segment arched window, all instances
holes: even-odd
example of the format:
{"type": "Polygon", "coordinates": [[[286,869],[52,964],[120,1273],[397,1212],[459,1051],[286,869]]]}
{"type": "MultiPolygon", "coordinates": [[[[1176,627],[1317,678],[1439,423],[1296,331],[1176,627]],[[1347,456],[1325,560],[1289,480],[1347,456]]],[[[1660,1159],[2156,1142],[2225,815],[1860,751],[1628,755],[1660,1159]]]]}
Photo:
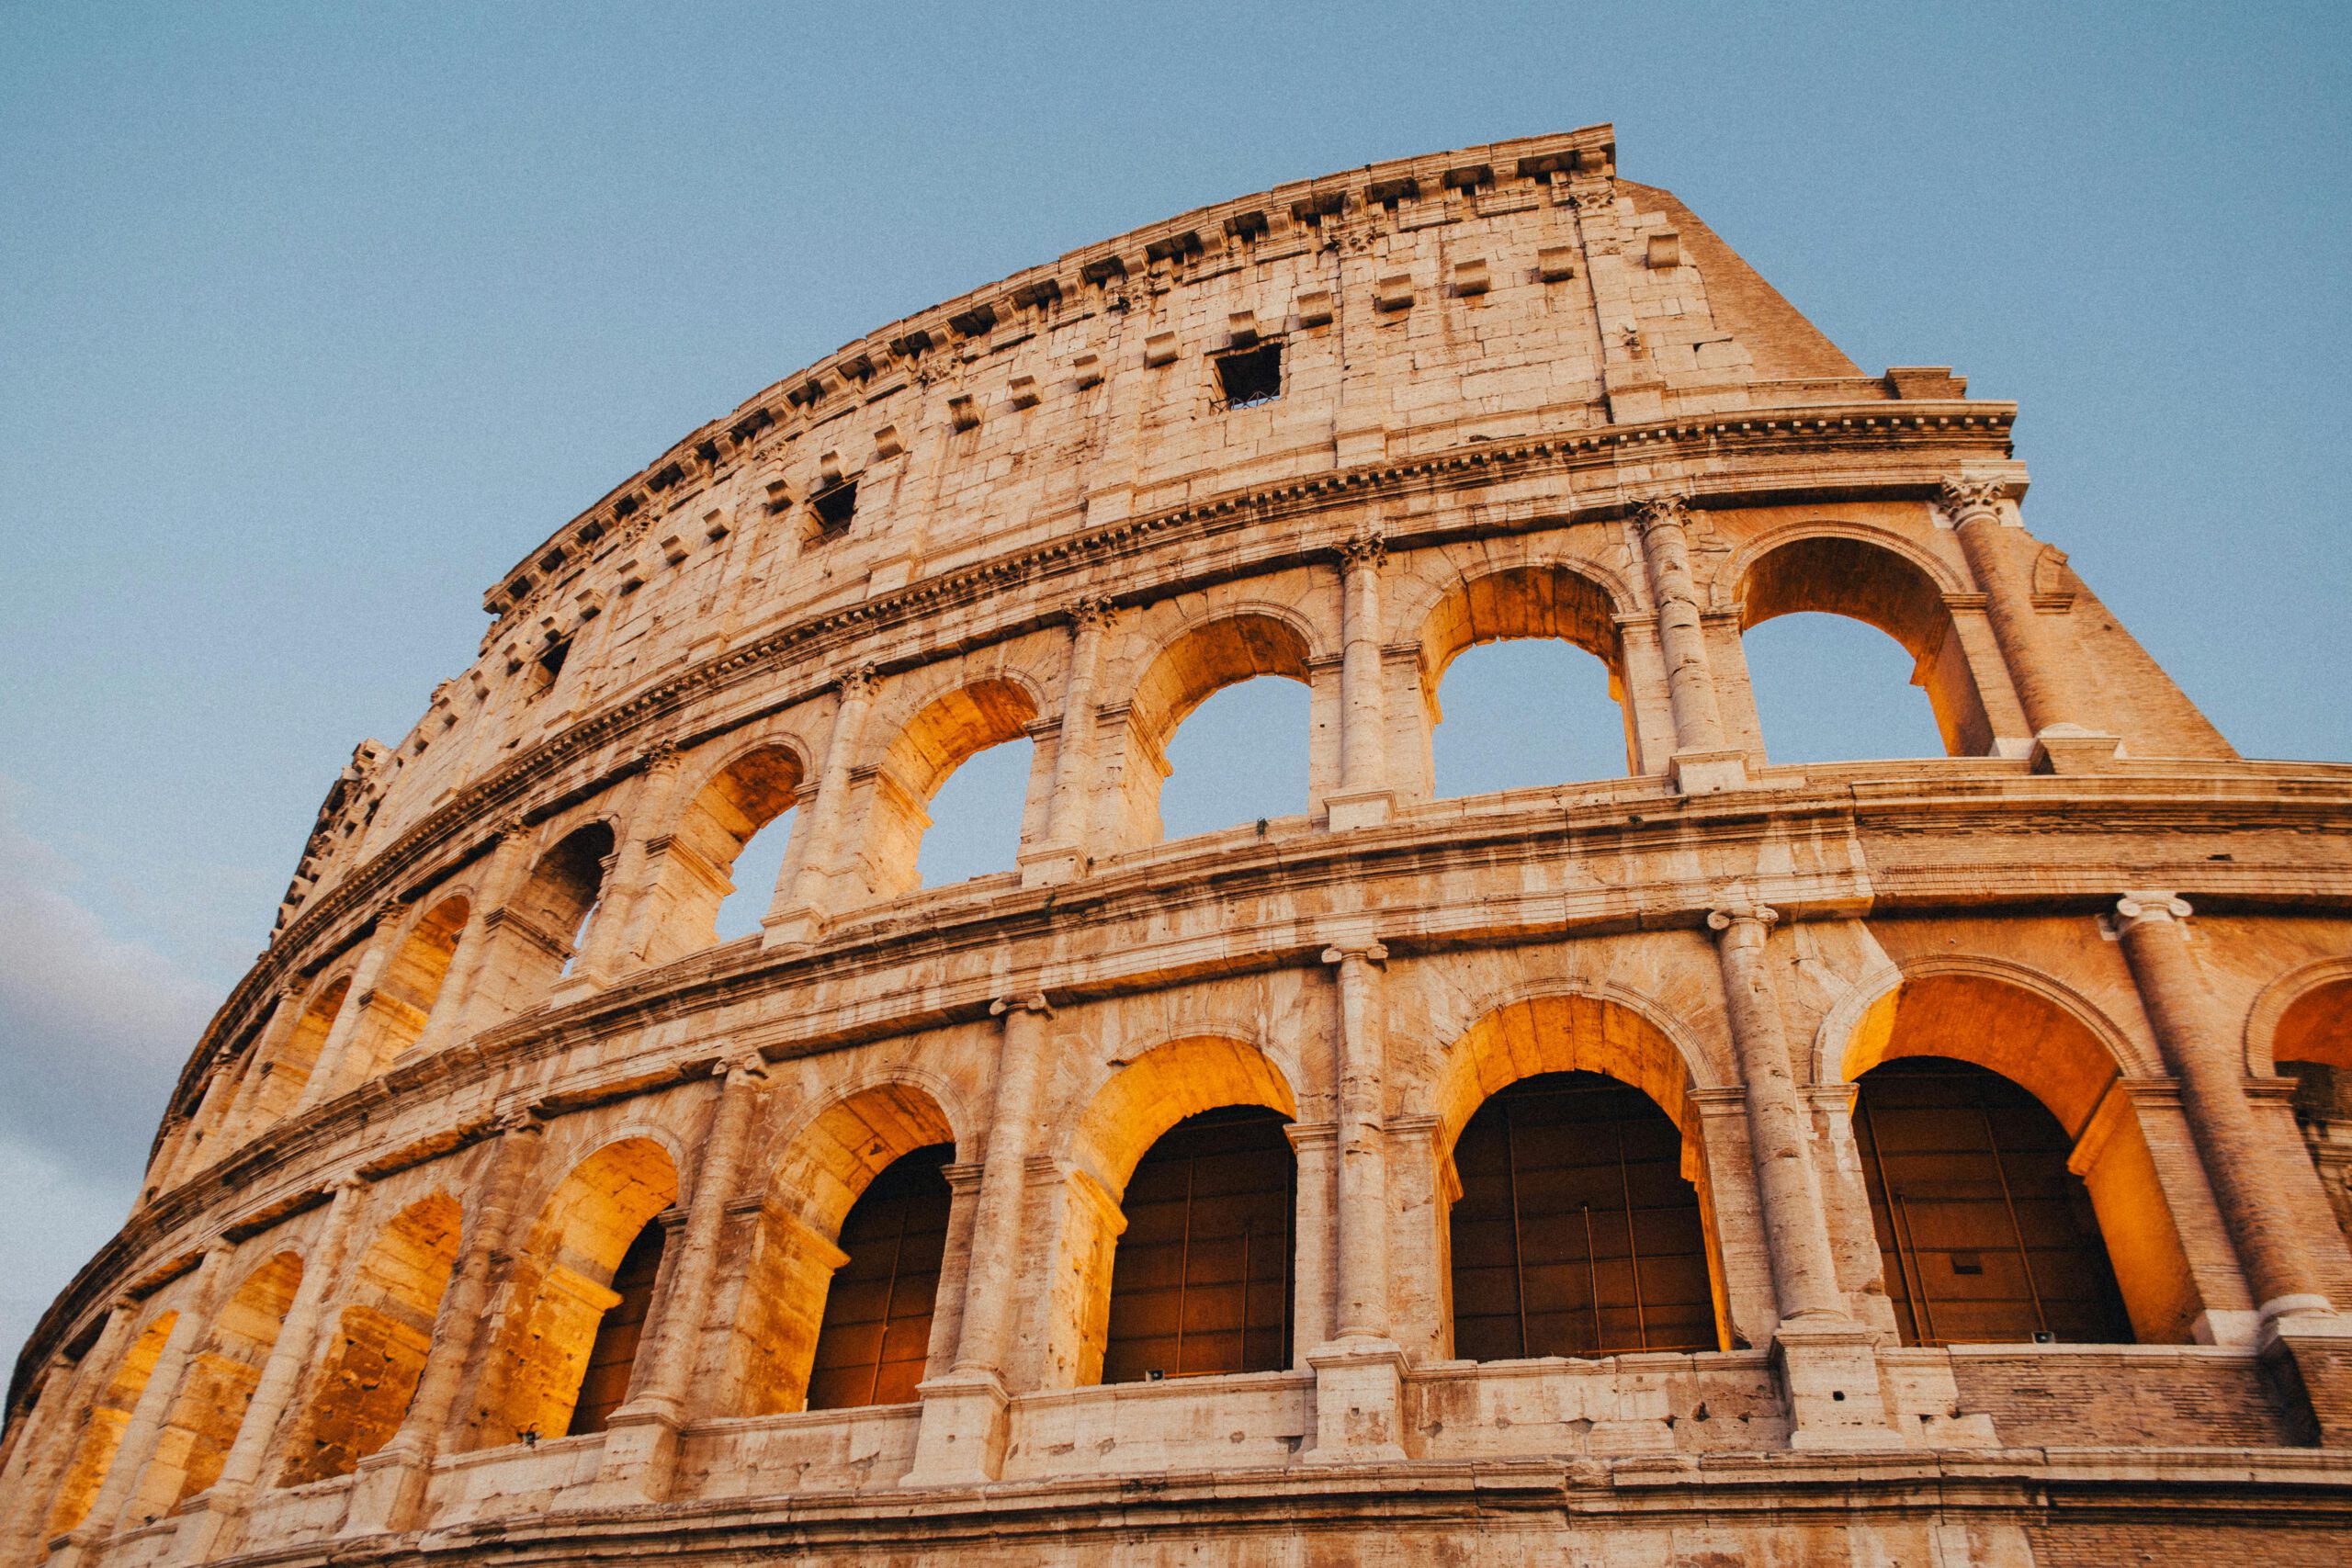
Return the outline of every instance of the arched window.
{"type": "Polygon", "coordinates": [[[85,1518],[117,1457],[124,1433],[177,1323],[177,1312],[164,1312],[141,1329],[95,1404],[64,1473],[51,1511],[44,1536],[53,1538],[78,1527],[85,1518]]]}
{"type": "Polygon", "coordinates": [[[2282,1014],[2273,1037],[2273,1056],[2278,1073],[2298,1082],[2293,1104],[2297,1122],[2341,1231],[2352,1239],[2352,978],[2324,983],[2298,997],[2282,1014]]]}
{"type": "Polygon", "coordinates": [[[1882,544],[1837,536],[1802,538],[1770,549],[1748,568],[1739,587],[1744,649],[1770,761],[1821,761],[1930,755],[1982,755],[1992,750],[1992,729],[1942,593],[1921,568],[1882,544]],[[1755,630],[1783,616],[1796,619],[1760,637],[1755,630]],[[1902,687],[1923,687],[1928,713],[1902,687]],[[1838,627],[1826,618],[1841,618],[1860,626],[1838,627]]]}
{"type": "Polygon", "coordinates": [[[314,989],[299,1004],[300,1013],[290,1032],[279,1041],[271,1055],[254,1065],[258,1078],[251,1084],[249,1100],[243,1088],[239,1091],[245,1103],[232,1141],[242,1144],[295,1110],[350,989],[347,974],[314,989]]]}
{"type": "Polygon", "coordinates": [[[379,1450],[397,1433],[421,1379],[440,1304],[458,1255],[462,1213],[455,1199],[438,1193],[407,1206],[385,1227],[360,1259],[314,1386],[316,1392],[289,1440],[278,1483],[286,1487],[355,1472],[358,1461],[379,1450]]]}
{"type": "Polygon", "coordinates": [[[1453,1152],[1461,1190],[1450,1220],[1455,1355],[1476,1361],[1544,1356],[1592,1357],[1645,1350],[1703,1350],[1716,1348],[1715,1314],[1699,1194],[1680,1172],[1681,1135],[1670,1119],[1640,1090],[1598,1073],[1574,1070],[1523,1078],[1489,1098],[1464,1127],[1453,1152]]]}
{"type": "Polygon", "coordinates": [[[871,1182],[843,1221],[837,1242],[845,1258],[834,1271],[827,1293],[808,1386],[808,1409],[835,1409],[911,1402],[924,1375],[952,1198],[943,1169],[954,1155],[952,1145],[941,1144],[916,1150],[894,1161],[871,1182]]]}
{"type": "MultiPolygon", "coordinates": [[[[622,1271],[630,1260],[650,1222],[677,1199],[676,1170],[665,1150],[649,1139],[635,1136],[606,1145],[578,1164],[560,1184],[535,1223],[513,1266],[512,1301],[483,1370],[474,1436],[475,1446],[489,1447],[571,1432],[605,1318],[627,1299],[620,1286],[622,1271]]],[[[659,1239],[646,1243],[659,1264],[659,1239]]]]}
{"type": "Polygon", "coordinates": [[[1890,1297],[1905,1343],[1930,1345],[2053,1339],[2071,1342],[2130,1342],[2132,1331],[2085,1185],[2066,1166],[2073,1141],[2043,1104],[2004,1077],[1963,1061],[1916,1056],[1880,1065],[1860,1077],[1854,1125],[1890,1297]]]}
{"type": "Polygon", "coordinates": [[[1014,867],[1023,835],[1024,818],[1035,769],[1035,746],[1025,739],[1000,743],[972,754],[944,780],[926,807],[933,823],[923,835],[918,857],[918,876],[922,886],[942,886],[1014,867]]]}
{"type": "Polygon", "coordinates": [[[1142,674],[1129,707],[1117,810],[1117,848],[1132,848],[1306,810],[1308,717],[1304,691],[1292,694],[1261,676],[1308,685],[1308,648],[1303,636],[1289,622],[1263,613],[1243,613],[1198,626],[1162,649],[1142,674]],[[1163,802],[1163,784],[1182,766],[1185,782],[1163,802]],[[1214,717],[1204,710],[1211,699],[1222,696],[1214,717]]]}
{"type": "Polygon", "coordinates": [[[1453,589],[1427,617],[1419,635],[1433,793],[1446,796],[1621,776],[1634,770],[1639,745],[1622,677],[1622,648],[1609,596],[1593,580],[1560,567],[1521,567],[1476,577],[1453,589]]]}
{"type": "Polygon", "coordinates": [[[662,858],[652,896],[662,907],[651,922],[643,960],[657,964],[716,942],[755,933],[774,903],[803,773],[799,758],[786,747],[771,745],[736,759],[701,787],[683,815],[662,858]]]}
{"type": "Polygon", "coordinates": [[[283,1251],[252,1272],[225,1303],[186,1372],[147,1470],[126,1511],[133,1517],[161,1517],[179,1502],[213,1485],[241,1427],[262,1371],[305,1270],[300,1257],[283,1251]]]}
{"type": "Polygon", "coordinates": [[[567,1427],[567,1436],[603,1432],[612,1413],[626,1402],[664,1250],[664,1228],[658,1218],[646,1224],[625,1253],[609,1283],[616,1299],[604,1311],[592,1343],[579,1396],[567,1427]]]}
{"type": "Polygon", "coordinates": [[[359,1034],[353,1041],[350,1056],[356,1070],[345,1081],[361,1083],[388,1070],[401,1055],[417,1042],[435,1004],[471,910],[470,899],[462,895],[442,899],[421,915],[403,937],[378,980],[359,1034]]]}
{"type": "Polygon", "coordinates": [[[1127,1223],[1114,1253],[1102,1373],[1103,1382],[1282,1370],[1291,1366],[1295,1168],[1283,1115],[1260,1107],[1234,1107],[1198,1113],[1178,1123],[1150,1146],[1127,1181],[1121,1205],[1127,1223]]]}
{"type": "MultiPolygon", "coordinates": [[[[974,865],[1010,869],[1021,840],[1034,749],[1025,743],[1027,728],[1039,715],[1028,687],[1006,678],[974,681],[927,704],[891,744],[876,774],[864,847],[864,874],[869,895],[881,899],[912,891],[925,881],[924,837],[933,825],[932,807],[948,781],[980,753],[1001,746],[1007,752],[974,777],[975,790],[984,800],[951,799],[952,807],[969,814],[955,826],[953,849],[967,852],[960,872],[974,865]],[[1018,763],[1020,782],[1017,791],[998,771],[1018,763]],[[984,842],[988,848],[975,856],[970,852],[984,842]]],[[[933,869],[949,875],[948,867],[929,856],[933,869]]]]}
{"type": "Polygon", "coordinates": [[[605,865],[615,850],[615,834],[608,825],[595,821],[572,831],[544,855],[523,888],[499,912],[488,932],[485,956],[474,983],[483,1023],[538,1005],[573,962],[601,896],[605,865]]]}

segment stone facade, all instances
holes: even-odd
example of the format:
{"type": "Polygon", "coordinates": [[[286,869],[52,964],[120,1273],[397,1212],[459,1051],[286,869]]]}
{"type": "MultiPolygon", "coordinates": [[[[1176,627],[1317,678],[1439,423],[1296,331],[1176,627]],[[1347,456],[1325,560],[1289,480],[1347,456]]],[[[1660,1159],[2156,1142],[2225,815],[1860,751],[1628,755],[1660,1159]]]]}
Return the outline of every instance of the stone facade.
{"type": "Polygon", "coordinates": [[[2241,760],[2024,519],[2013,415],[1941,367],[1862,374],[1668,193],[1622,180],[1607,127],[1368,168],[1207,209],[1086,250],[879,331],[697,431],[528,555],[487,597],[492,630],[399,745],[364,744],[329,795],[266,953],[216,1016],[175,1089],[138,1211],[50,1310],[17,1367],[0,1473],[0,1561],[133,1568],[216,1562],[589,1562],[680,1550],[718,1562],[1881,1563],[2341,1562],[2352,1539],[2351,1202],[2352,770],[2241,760]],[[1177,1375],[1104,1382],[1146,1226],[1129,1183],[1176,1131],[1242,1107],[1282,1123],[1290,1214],[1239,1276],[1245,1369],[1200,1377],[1177,1375]],[[1538,1248],[1510,1190],[1515,1328],[1471,1257],[1493,1174],[1468,1152],[1521,1088],[1613,1084],[1638,1089],[1658,1201],[1634,1199],[1627,1111],[1551,1151],[1615,1136],[1628,1256],[1585,1227],[1564,1322],[1590,1353],[1538,1354],[1538,1248]],[[1564,638],[1604,660],[1625,718],[1624,776],[1471,798],[1434,798],[1430,739],[1448,662],[1496,637],[1564,638]],[[1747,627],[1795,610],[1859,617],[1910,651],[1951,755],[1925,761],[1776,766],[1765,754],[1741,648],[1747,627]],[[1168,739],[1208,694],[1261,673],[1309,688],[1307,812],[1165,842],[1158,807],[1168,739]],[[836,1395],[866,1201],[919,1150],[939,1197],[928,1323],[891,1400],[836,1395]],[[914,872],[927,800],[978,749],[1026,736],[1035,757],[1015,871],[923,890],[914,872]],[[1995,1143],[1988,1195],[1899,1145],[1897,1093],[1933,1092],[1939,1123],[2044,1142],[2034,1191],[1995,1143]],[[762,935],[718,942],[713,919],[742,844],[773,821],[790,844],[762,935]],[[1635,1230],[1679,1213],[1697,1341],[1602,1324],[1663,1300],[1635,1230]],[[2018,1264],[1948,1241],[1920,1230],[2005,1205],[2018,1264]],[[2052,1281],[2072,1268],[2109,1328],[2086,1339],[2052,1281]],[[1288,1287],[1251,1352],[1252,1269],[1288,1287]],[[2033,1261],[2028,1231],[2070,1223],[2080,1256],[2033,1261]],[[1523,1353],[1460,1353],[1474,1309],[1523,1353]]]}

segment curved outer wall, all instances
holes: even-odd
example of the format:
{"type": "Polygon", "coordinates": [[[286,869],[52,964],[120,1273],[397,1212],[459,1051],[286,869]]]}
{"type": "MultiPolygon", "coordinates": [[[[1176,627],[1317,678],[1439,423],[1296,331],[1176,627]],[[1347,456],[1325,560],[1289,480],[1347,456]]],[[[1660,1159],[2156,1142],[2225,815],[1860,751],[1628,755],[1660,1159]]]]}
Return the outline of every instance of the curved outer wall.
{"type": "Polygon", "coordinates": [[[652,1548],[875,1562],[949,1548],[973,1561],[1793,1561],[2341,1560],[2352,1444],[2351,1258],[2297,1122],[2288,1054],[2352,1068],[2352,772],[2241,760],[2026,523],[2009,406],[1934,367],[1865,376],[1669,194],[1617,178],[1607,127],[1360,170],[1204,209],[1086,250],[879,331],[697,431],[541,545],[490,592],[482,650],[397,745],[364,744],[329,795],[266,953],[212,1021],[174,1094],[138,1211],[45,1316],[15,1372],[0,1479],[0,1562],[608,1561],[652,1548]],[[1448,1243],[1456,1138],[1486,1096],[1529,1074],[1579,1069],[1632,1083],[1672,1119],[1702,1217],[1715,1348],[1498,1361],[1456,1359],[1448,1243]],[[2134,1344],[1925,1344],[1900,1329],[1866,1194],[1852,1080],[1902,1055],[1954,1056],[2009,1077],[2054,1116],[2112,1264],[2134,1344]],[[1136,1159],[1182,1117],[1229,1105],[1280,1113],[1296,1161],[1290,1370],[1102,1385],[1105,1303],[1136,1159]],[[1477,640],[1564,637],[1603,659],[1627,717],[1624,777],[1439,800],[1429,744],[1446,663],[1477,640]],[[801,1409],[845,1211],[891,1158],[949,1143],[947,1235],[919,1400],[838,1411],[801,1409]],[[1814,608],[1871,621],[1916,656],[1948,758],[1780,767],[1765,755],[1739,637],[1770,615],[1814,608]],[[1310,797],[1302,815],[1163,842],[1156,806],[1167,738],[1205,695],[1256,672],[1308,687],[1310,797]],[[975,750],[1035,741],[1018,866],[944,889],[915,886],[925,800],[975,750]],[[560,1436],[621,1250],[649,1224],[667,1238],[626,1400],[602,1433],[560,1436]],[[762,935],[716,943],[710,922],[741,841],[771,818],[791,838],[762,935]],[[1281,395],[1250,407],[1222,396],[1223,356],[1277,348],[1281,395]]]}

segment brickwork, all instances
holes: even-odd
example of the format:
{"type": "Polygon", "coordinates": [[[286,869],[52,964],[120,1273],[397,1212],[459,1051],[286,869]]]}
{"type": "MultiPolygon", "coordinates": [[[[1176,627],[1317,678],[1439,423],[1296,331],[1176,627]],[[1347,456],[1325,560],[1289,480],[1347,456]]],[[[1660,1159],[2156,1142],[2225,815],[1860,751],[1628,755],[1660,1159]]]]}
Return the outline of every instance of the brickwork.
{"type": "Polygon", "coordinates": [[[2243,761],[2029,529],[2014,411],[1934,366],[1866,376],[1668,193],[1618,178],[1608,127],[1360,169],[1171,218],[881,329],[690,434],[527,554],[487,595],[481,653],[395,745],[368,742],[334,781],[266,952],[198,1043],[172,1097],[138,1208],[42,1321],[14,1383],[0,1451],[0,1563],[598,1562],[684,1551],[831,1562],[2044,1562],[2344,1556],[2352,1481],[2352,1272],[2339,1082],[2352,1069],[2352,768],[2243,761]],[[1153,1345],[1265,1278],[1288,1281],[1282,1365],[1104,1383],[1122,1248],[1138,1206],[1170,1201],[1134,1174],[1187,1118],[1250,1107],[1282,1120],[1288,1215],[1238,1230],[1242,1263],[1165,1228],[1139,1257],[1176,1259],[1153,1345]],[[1487,640],[1557,638],[1607,666],[1626,762],[1621,776],[1443,799],[1430,764],[1448,666],[1487,640]],[[1741,638],[1781,615],[1828,612],[1905,648],[1950,754],[1791,766],[1765,744],[1741,638]],[[1170,839],[1159,807],[1170,744],[1202,701],[1266,674],[1306,689],[1308,795],[1298,814],[1170,839]],[[1457,1140],[1510,1086],[1546,1074],[1604,1074],[1656,1105],[1642,1157],[1611,1156],[1473,1172],[1515,1229],[1459,1274],[1452,1256],[1457,1140]],[[1856,1127],[1858,1083],[1897,1064],[1965,1063],[2031,1097],[2045,1190],[1970,1150],[1998,1147],[1989,1100],[1982,1138],[1909,1149],[1902,1190],[1856,1127]],[[2109,1264],[2133,1344],[1947,1343],[1911,1308],[1939,1292],[2041,1312],[2027,1235],[2064,1220],[2109,1264]],[[1470,1359],[1454,1333],[1460,1277],[1501,1292],[1476,1315],[1629,1314],[1643,1339],[1644,1258],[1681,1270],[1674,1310],[1712,1315],[1698,1348],[1470,1359]],[[917,872],[932,802],[956,767],[995,744],[1028,742],[1031,771],[1011,866],[947,888],[917,872]],[[844,1222],[894,1161],[944,1165],[948,1213],[929,1316],[835,1292],[897,1287],[844,1222]],[[808,1410],[820,1366],[920,1366],[912,1402],[808,1410]],[[746,849],[763,832],[786,840],[757,934],[718,938],[746,849]],[[568,1436],[593,1353],[627,1396],[568,1436]],[[644,1311],[632,1360],[595,1349],[622,1299],[644,1311]],[[662,1238],[649,1297],[624,1258],[662,1238]]]}

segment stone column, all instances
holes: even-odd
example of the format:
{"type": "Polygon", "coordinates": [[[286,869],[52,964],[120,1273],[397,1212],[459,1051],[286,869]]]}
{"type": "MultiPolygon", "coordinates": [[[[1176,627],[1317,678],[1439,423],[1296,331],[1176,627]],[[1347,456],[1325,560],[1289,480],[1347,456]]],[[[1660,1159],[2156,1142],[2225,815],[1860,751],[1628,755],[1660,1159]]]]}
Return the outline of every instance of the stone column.
{"type": "Polygon", "coordinates": [[[610,1416],[596,1483],[598,1491],[658,1501],[667,1498],[674,1483],[682,1427],[688,1416],[688,1387],[718,1274],[729,1202],[738,1188],[766,1070],[759,1053],[752,1050],[718,1063],[719,1098],[705,1142],[676,1254],[675,1272],[650,1328],[650,1354],[640,1353],[641,1373],[625,1405],[610,1416]]]}
{"type": "Polygon", "coordinates": [[[235,1546],[238,1529],[266,1465],[275,1457],[276,1436],[311,1365],[331,1296],[340,1293],[349,1243],[368,1202],[369,1184],[356,1176],[337,1184],[327,1218],[305,1262],[303,1277],[263,1368],[232,1444],[217,1478],[186,1518],[174,1543],[174,1562],[184,1564],[200,1563],[226,1554],[235,1546]]]}
{"type": "Polygon", "coordinates": [[[840,678],[839,696],[799,867],[783,904],[763,918],[763,947],[772,948],[812,942],[820,932],[829,910],[830,882],[839,866],[852,770],[876,681],[873,667],[863,665],[840,678]]]}
{"type": "Polygon", "coordinates": [[[52,1553],[50,1562],[58,1568],[74,1568],[124,1522],[124,1515],[154,1454],[157,1440],[174,1408],[194,1352],[213,1325],[224,1293],[235,1244],[218,1239],[207,1247],[190,1289],[190,1301],[178,1315],[122,1434],[107,1473],[82,1524],[67,1535],[65,1547],[52,1553]]]}
{"type": "Polygon", "coordinates": [[[681,755],[675,744],[662,741],[649,750],[613,867],[602,893],[602,907],[572,977],[585,974],[598,986],[644,961],[651,932],[646,927],[654,908],[652,895],[661,865],[650,846],[672,830],[675,820],[674,799],[682,769],[681,755]]]}
{"type": "Polygon", "coordinates": [[[502,829],[492,851],[438,995],[412,1052],[421,1058],[459,1043],[469,1030],[472,997],[487,956],[492,921],[527,877],[534,830],[515,822],[502,829]]]}
{"type": "Polygon", "coordinates": [[[1336,1242],[1338,1235],[1335,1160],[1337,1128],[1333,1122],[1291,1122],[1284,1130],[1294,1150],[1296,1179],[1296,1204],[1294,1224],[1295,1254],[1293,1269],[1294,1306],[1293,1365],[1306,1366],[1309,1355],[1334,1337],[1336,1326],[1336,1242]]]}
{"type": "Polygon", "coordinates": [[[1792,1420],[1792,1445],[1798,1448],[1889,1447],[1902,1442],[1891,1424],[1877,1373],[1871,1332],[1849,1318],[1838,1282],[1826,1217],[1809,1136],[1809,1118],[1794,1086],[1776,985],[1766,964],[1767,934],[1778,913],[1746,900],[1732,900],[1710,913],[1729,1021],[1744,1084],[1747,1130],[1779,1318],[1771,1350],[1792,1420]]]}
{"type": "Polygon", "coordinates": [[[997,999],[989,1010],[1002,1021],[1002,1034],[970,1253],[957,1351],[948,1376],[921,1384],[922,1409],[914,1462],[902,1483],[916,1486],[978,1483],[1000,1475],[1007,1436],[1008,1396],[1002,1380],[1016,1307],[1024,1297],[1023,1233],[1027,1168],[1038,1129],[1042,1094],[1053,1055],[1052,1008],[1040,993],[997,999]]]}
{"type": "Polygon", "coordinates": [[[1675,733],[1675,752],[1667,768],[1678,789],[1686,794],[1708,793],[1746,784],[1745,759],[1724,738],[1698,594],[1690,567],[1686,527],[1687,503],[1677,496],[1642,502],[1633,509],[1655,608],[1675,733]]]}
{"type": "Polygon", "coordinates": [[[51,1397],[59,1402],[54,1416],[41,1416],[41,1429],[21,1440],[12,1461],[17,1469],[4,1480],[9,1495],[17,1500],[16,1516],[0,1524],[0,1562],[14,1563],[28,1560],[41,1542],[61,1486],[79,1450],[83,1437],[130,1346],[141,1303],[126,1294],[111,1303],[104,1327],[74,1371],[70,1383],[45,1393],[43,1405],[51,1397]]]}
{"type": "MultiPolygon", "coordinates": [[[[2133,980],[2168,1068],[2180,1082],[2184,1111],[2258,1311],[2258,1354],[2304,1438],[2331,1448],[2352,1446],[2352,1320],[2337,1314],[2282,1192],[2303,1173],[2285,1168],[2279,1150],[2263,1137],[2231,1024],[2199,972],[2184,922],[2192,913],[2189,904],[2165,891],[2133,891],[2118,900],[2116,926],[2133,980]]],[[[2300,1160],[2300,1150],[2289,1150],[2283,1157],[2300,1160]]]]}
{"type": "Polygon", "coordinates": [[[507,1118],[492,1160],[471,1230],[442,1298],[424,1370],[400,1429],[383,1449],[359,1461],[342,1534],[355,1536],[411,1529],[422,1522],[432,1467],[451,1427],[453,1414],[472,1362],[488,1344],[495,1327],[484,1318],[494,1263],[505,1253],[525,1190],[537,1168],[545,1129],[534,1114],[525,1110],[507,1118]]]}
{"type": "Polygon", "coordinates": [[[1069,612],[1073,634],[1057,738],[1046,829],[1040,846],[1021,860],[1023,886],[1056,885],[1082,874],[1092,845],[1090,809],[1095,780],[1093,759],[1097,727],[1095,691],[1103,638],[1116,614],[1109,600],[1091,596],[1080,600],[1069,612]]]}
{"type": "Polygon", "coordinates": [[[1379,979],[1387,949],[1369,936],[1333,944],[1321,956],[1335,971],[1339,1017],[1333,1077],[1338,1112],[1337,1152],[1336,1338],[1308,1353],[1307,1362],[1317,1374],[1317,1431],[1310,1461],[1335,1464],[1406,1457],[1401,1410],[1403,1353],[1391,1336],[1385,1111],[1385,1030],[1379,979]]]}
{"type": "Polygon", "coordinates": [[[365,1069],[365,1064],[353,1062],[353,1045],[370,1016],[379,977],[400,942],[409,905],[394,899],[379,910],[366,947],[355,967],[344,1002],[327,1033],[296,1108],[298,1114],[356,1086],[365,1069]]]}
{"type": "Polygon", "coordinates": [[[2033,604],[2030,570],[2018,549],[2030,536],[2006,523],[2002,504],[2008,483],[2004,479],[1953,478],[1943,480],[1939,496],[1976,582],[1986,597],[1986,614],[2029,727],[2037,739],[2036,764],[2039,771],[2078,772],[2113,757],[2117,748],[2114,737],[2099,735],[2084,726],[2086,707],[2033,604]]]}
{"type": "Polygon", "coordinates": [[[1394,800],[1386,763],[1382,657],[1381,578],[1385,557],[1385,540],[1375,532],[1355,534],[1340,547],[1343,588],[1340,776],[1338,789],[1327,798],[1329,827],[1336,831],[1386,821],[1394,800]]]}

